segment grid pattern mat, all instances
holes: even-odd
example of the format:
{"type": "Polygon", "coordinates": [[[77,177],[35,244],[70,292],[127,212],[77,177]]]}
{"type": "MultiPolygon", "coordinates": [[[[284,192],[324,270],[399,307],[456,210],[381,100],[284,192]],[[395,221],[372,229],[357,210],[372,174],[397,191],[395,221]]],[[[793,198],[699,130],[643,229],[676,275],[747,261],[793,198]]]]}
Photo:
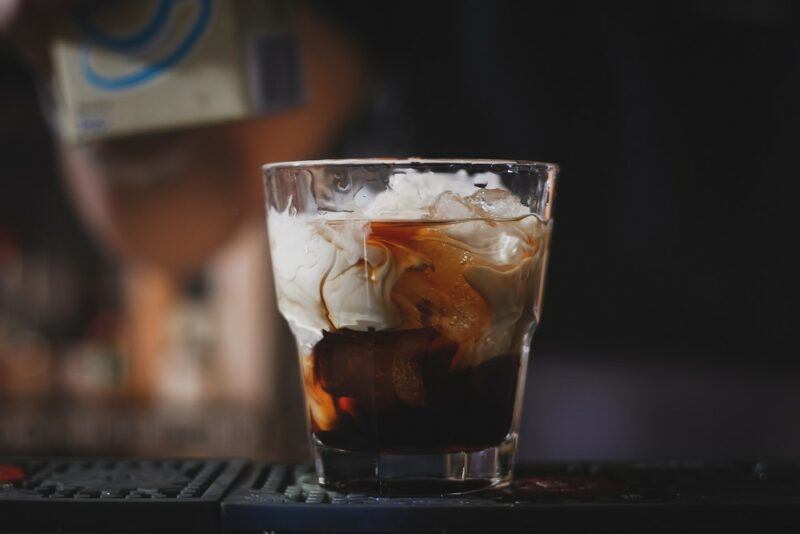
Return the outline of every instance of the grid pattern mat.
{"type": "Polygon", "coordinates": [[[800,464],[745,463],[718,465],[678,462],[651,462],[623,464],[568,464],[529,466],[518,473],[515,483],[508,488],[450,497],[378,497],[361,494],[342,494],[318,487],[312,467],[257,464],[223,502],[222,527],[231,530],[327,531],[376,532],[403,531],[491,531],[582,532],[593,530],[680,532],[688,529],[712,532],[756,531],[761,528],[797,530],[800,525],[800,464]]]}
{"type": "Polygon", "coordinates": [[[33,460],[1,461],[9,472],[13,466],[24,474],[24,479],[0,481],[0,499],[124,499],[128,500],[213,498],[221,495],[222,488],[213,484],[227,468],[231,468],[229,462],[218,460],[134,460],[91,459],[87,460],[33,460]]]}
{"type": "Polygon", "coordinates": [[[218,531],[220,500],[247,463],[243,460],[169,459],[68,459],[0,458],[0,517],[4,518],[2,527],[31,530],[50,529],[107,531],[115,526],[137,531],[180,531],[185,530],[218,531]]]}
{"type": "Polygon", "coordinates": [[[448,532],[507,531],[548,532],[800,532],[800,463],[691,464],[675,462],[615,464],[556,464],[531,466],[518,470],[516,481],[511,487],[461,496],[439,497],[380,497],[332,492],[318,486],[311,466],[274,465],[227,459],[118,460],[112,459],[0,459],[0,531],[55,532],[395,532],[405,531],[448,532]]]}

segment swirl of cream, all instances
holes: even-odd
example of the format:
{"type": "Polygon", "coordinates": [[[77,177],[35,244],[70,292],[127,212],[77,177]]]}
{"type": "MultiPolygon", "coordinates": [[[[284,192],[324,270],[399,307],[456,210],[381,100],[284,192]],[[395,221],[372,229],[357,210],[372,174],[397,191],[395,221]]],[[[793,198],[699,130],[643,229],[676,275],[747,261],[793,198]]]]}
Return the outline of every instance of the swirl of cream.
{"type": "Polygon", "coordinates": [[[336,250],[316,229],[311,216],[303,214],[291,215],[287,212],[270,211],[267,219],[271,253],[271,257],[277,300],[280,311],[289,324],[299,346],[308,352],[322,337],[322,331],[330,328],[322,298],[320,284],[323,277],[331,268],[335,260],[336,250]]]}
{"type": "MultiPolygon", "coordinates": [[[[401,325],[403,317],[391,297],[394,284],[408,269],[417,269],[426,264],[425,258],[413,253],[397,256],[384,244],[368,241],[370,223],[358,214],[342,219],[343,214],[293,214],[270,210],[268,221],[274,274],[279,307],[304,351],[308,353],[322,337],[322,331],[346,328],[359,331],[392,329],[401,325]]],[[[463,347],[459,365],[472,365],[508,350],[516,326],[531,303],[536,281],[533,274],[540,260],[544,233],[550,230],[512,195],[499,189],[481,190],[467,196],[456,194],[446,189],[454,182],[429,175],[425,183],[418,177],[398,181],[396,189],[381,194],[373,206],[372,216],[391,212],[392,205],[412,207],[417,219],[459,221],[444,226],[438,238],[449,245],[468,252],[478,261],[464,270],[465,281],[484,299],[492,313],[491,326],[468,347],[463,347]]]]}
{"type": "Polygon", "coordinates": [[[448,227],[447,236],[457,246],[469,251],[477,260],[464,269],[464,280],[483,298],[491,313],[490,327],[480,335],[473,346],[464,348],[457,362],[458,367],[476,366],[489,358],[506,353],[510,350],[518,329],[528,329],[533,325],[532,300],[537,280],[534,274],[541,259],[541,237],[543,224],[531,215],[520,220],[497,223],[490,221],[472,221],[448,227]],[[521,320],[526,313],[531,311],[531,318],[522,325],[521,320]]]}
{"type": "Polygon", "coordinates": [[[403,321],[391,298],[391,292],[396,282],[407,269],[420,267],[426,262],[420,255],[408,255],[399,261],[383,244],[366,243],[370,224],[363,220],[347,219],[333,220],[301,214],[294,215],[271,211],[268,220],[273,266],[279,309],[287,320],[301,347],[310,350],[322,337],[322,331],[346,328],[359,331],[392,329],[403,321]]]}
{"type": "Polygon", "coordinates": [[[417,268],[425,262],[418,254],[401,259],[396,258],[384,244],[366,243],[369,226],[357,221],[346,221],[341,225],[321,225],[318,231],[336,247],[335,259],[330,270],[322,281],[322,295],[329,322],[336,329],[347,328],[363,332],[369,329],[384,330],[399,326],[403,320],[391,298],[392,289],[397,281],[408,268],[417,268]],[[360,241],[360,250],[353,249],[353,244],[360,241]]]}

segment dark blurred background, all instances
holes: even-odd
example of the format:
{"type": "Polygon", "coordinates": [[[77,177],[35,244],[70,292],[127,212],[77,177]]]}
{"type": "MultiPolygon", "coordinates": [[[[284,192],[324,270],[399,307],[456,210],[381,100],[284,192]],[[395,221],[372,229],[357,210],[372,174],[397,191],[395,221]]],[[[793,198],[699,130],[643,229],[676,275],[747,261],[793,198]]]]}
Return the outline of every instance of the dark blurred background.
{"type": "MultiPolygon", "coordinates": [[[[354,43],[369,66],[362,100],[328,142],[303,157],[405,156],[515,158],[558,162],[561,167],[554,236],[543,321],[535,339],[522,426],[522,459],[673,457],[775,457],[796,455],[800,439],[794,420],[800,406],[800,373],[794,339],[797,308],[789,289],[795,270],[790,265],[795,211],[790,186],[797,178],[796,155],[800,140],[800,5],[787,1],[697,1],[657,2],[528,1],[396,2],[312,2],[306,7],[354,43]]],[[[205,264],[178,282],[170,320],[186,326],[172,337],[172,372],[183,376],[183,396],[157,396],[147,404],[113,393],[126,388],[126,320],[125,263],[101,247],[76,212],[56,156],[58,143],[47,126],[33,70],[7,45],[0,50],[0,152],[4,186],[0,201],[0,451],[167,453],[285,455],[295,437],[267,404],[297,402],[293,383],[275,397],[255,386],[251,396],[231,398],[216,387],[214,358],[229,359],[215,339],[213,310],[244,311],[209,303],[227,275],[209,275],[205,264]]],[[[264,361],[278,361],[272,375],[295,378],[291,352],[265,355],[264,361]]],[[[213,272],[236,268],[237,262],[210,258],[213,272]]],[[[251,232],[254,243],[263,238],[260,220],[251,232]]],[[[282,417],[302,417],[289,408],[282,417]]]]}

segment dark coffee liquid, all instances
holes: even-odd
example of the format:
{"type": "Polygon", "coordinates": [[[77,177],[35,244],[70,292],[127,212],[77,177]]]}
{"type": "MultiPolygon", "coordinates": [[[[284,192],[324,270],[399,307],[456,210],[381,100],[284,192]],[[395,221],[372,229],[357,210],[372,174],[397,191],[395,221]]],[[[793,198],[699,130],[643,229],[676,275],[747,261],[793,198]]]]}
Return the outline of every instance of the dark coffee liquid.
{"type": "Polygon", "coordinates": [[[323,405],[336,413],[328,414],[326,428],[322,428],[311,414],[312,430],[316,438],[326,446],[353,451],[394,453],[477,450],[496,445],[504,440],[511,428],[520,362],[519,354],[507,354],[493,357],[475,366],[461,368],[452,366],[459,346],[430,327],[413,330],[386,332],[357,332],[347,330],[326,334],[313,350],[312,365],[305,377],[307,391],[326,398],[323,405]]]}

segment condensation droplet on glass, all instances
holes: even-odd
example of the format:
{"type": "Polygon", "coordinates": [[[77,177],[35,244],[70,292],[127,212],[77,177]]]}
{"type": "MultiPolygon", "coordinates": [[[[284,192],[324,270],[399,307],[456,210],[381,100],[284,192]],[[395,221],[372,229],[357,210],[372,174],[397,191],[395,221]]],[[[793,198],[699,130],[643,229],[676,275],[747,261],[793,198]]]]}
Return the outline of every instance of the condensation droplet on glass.
{"type": "Polygon", "coordinates": [[[365,207],[372,201],[372,197],[369,192],[366,188],[363,187],[357,191],[354,196],[353,199],[356,206],[361,208],[365,207]]]}
{"type": "Polygon", "coordinates": [[[346,192],[350,190],[351,186],[351,181],[349,176],[340,174],[336,173],[338,174],[334,174],[332,182],[338,191],[342,192],[346,192]]]}

